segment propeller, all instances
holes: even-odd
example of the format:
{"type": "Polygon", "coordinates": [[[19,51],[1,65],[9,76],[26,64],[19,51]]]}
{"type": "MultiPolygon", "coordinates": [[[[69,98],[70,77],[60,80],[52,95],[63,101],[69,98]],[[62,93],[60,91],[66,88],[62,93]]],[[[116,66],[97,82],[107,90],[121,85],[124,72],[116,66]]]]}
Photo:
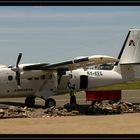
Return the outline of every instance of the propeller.
{"type": "Polygon", "coordinates": [[[22,56],[22,53],[19,53],[17,60],[16,67],[11,68],[12,70],[16,72],[16,78],[18,87],[19,86],[21,85],[20,80],[20,70],[19,66],[18,66],[22,56]]]}
{"type": "Polygon", "coordinates": [[[17,85],[20,86],[20,71],[19,66],[18,66],[22,56],[22,53],[19,53],[16,65],[17,71],[16,70],[16,75],[17,85]]]}

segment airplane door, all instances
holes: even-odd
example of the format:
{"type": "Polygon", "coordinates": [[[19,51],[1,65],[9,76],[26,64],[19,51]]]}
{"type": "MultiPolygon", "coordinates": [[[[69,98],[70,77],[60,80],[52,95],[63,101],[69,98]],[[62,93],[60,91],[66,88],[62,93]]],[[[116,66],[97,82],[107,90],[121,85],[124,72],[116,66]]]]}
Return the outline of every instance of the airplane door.
{"type": "Polygon", "coordinates": [[[88,76],[84,75],[81,75],[80,78],[80,89],[86,89],[88,86],[88,76]]]}
{"type": "Polygon", "coordinates": [[[60,82],[58,86],[59,91],[60,90],[63,90],[67,88],[67,84],[69,80],[71,77],[70,75],[62,75],[61,81],[60,82]]]}

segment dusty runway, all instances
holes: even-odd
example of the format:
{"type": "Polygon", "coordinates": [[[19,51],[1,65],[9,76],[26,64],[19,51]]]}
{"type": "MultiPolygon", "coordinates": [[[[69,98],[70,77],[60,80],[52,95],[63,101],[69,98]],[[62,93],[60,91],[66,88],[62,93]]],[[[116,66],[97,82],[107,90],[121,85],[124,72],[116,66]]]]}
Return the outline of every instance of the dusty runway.
{"type": "Polygon", "coordinates": [[[40,118],[34,118],[8,119],[4,119],[0,120],[0,125],[3,127],[0,127],[0,133],[3,134],[53,134],[139,134],[140,132],[140,124],[139,117],[140,119],[140,114],[136,113],[134,114],[130,114],[114,115],[110,115],[90,116],[74,116],[60,117],[40,118]]]}
{"type": "MultiPolygon", "coordinates": [[[[93,115],[69,116],[61,117],[39,118],[23,118],[5,119],[1,119],[0,122],[0,133],[3,134],[140,134],[140,120],[139,122],[140,114],[138,113],[126,113],[128,114],[112,115],[93,115]]],[[[123,100],[135,103],[140,103],[140,95],[139,90],[135,91],[132,90],[128,91],[123,91],[122,96],[122,100],[123,100]]],[[[24,99],[26,98],[14,98],[12,99],[7,98],[3,99],[0,99],[0,103],[7,104],[19,105],[24,106],[24,99]]],[[[56,99],[57,105],[64,105],[64,104],[69,102],[69,95],[67,94],[65,95],[61,95],[53,97],[56,99]]],[[[81,93],[77,93],[77,100],[78,104],[88,104],[91,102],[86,102],[85,94],[82,91],[81,93]]],[[[42,106],[44,103],[44,101],[38,98],[36,100],[36,104],[42,106]]]]}

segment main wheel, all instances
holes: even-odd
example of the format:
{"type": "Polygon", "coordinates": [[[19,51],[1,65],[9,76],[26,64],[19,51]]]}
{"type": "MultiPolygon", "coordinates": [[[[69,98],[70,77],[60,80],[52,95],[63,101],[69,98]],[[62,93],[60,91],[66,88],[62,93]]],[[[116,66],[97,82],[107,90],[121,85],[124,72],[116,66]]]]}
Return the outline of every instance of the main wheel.
{"type": "Polygon", "coordinates": [[[54,99],[52,98],[48,98],[45,102],[45,108],[50,108],[48,107],[56,106],[56,103],[54,99]]]}
{"type": "Polygon", "coordinates": [[[25,105],[28,107],[34,107],[35,103],[35,97],[27,97],[25,100],[25,105]]]}

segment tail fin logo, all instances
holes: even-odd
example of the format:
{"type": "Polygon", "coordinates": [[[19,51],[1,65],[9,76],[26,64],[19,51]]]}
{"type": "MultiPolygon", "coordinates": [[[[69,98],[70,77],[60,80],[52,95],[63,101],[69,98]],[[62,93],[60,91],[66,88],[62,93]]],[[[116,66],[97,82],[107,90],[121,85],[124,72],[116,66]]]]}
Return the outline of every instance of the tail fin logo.
{"type": "Polygon", "coordinates": [[[132,40],[129,41],[129,46],[132,46],[130,45],[135,46],[135,42],[132,40]]]}

